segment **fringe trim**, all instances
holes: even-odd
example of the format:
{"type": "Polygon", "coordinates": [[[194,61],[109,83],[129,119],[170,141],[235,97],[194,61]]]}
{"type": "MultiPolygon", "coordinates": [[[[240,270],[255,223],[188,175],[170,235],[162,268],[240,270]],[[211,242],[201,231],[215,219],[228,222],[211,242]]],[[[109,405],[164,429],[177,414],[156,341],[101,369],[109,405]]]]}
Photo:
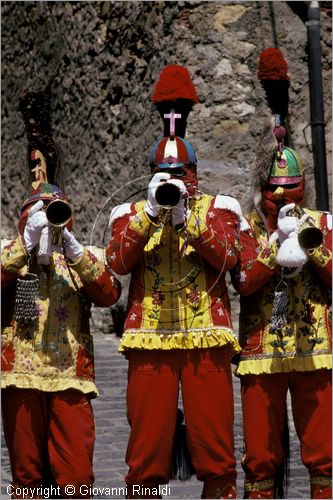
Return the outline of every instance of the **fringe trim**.
{"type": "Polygon", "coordinates": [[[232,347],[233,355],[241,350],[237,340],[234,336],[232,330],[222,328],[218,330],[202,330],[183,332],[178,332],[166,334],[155,332],[136,332],[126,331],[123,336],[119,348],[119,352],[123,352],[129,349],[133,349],[152,350],[157,349],[161,350],[188,349],[220,347],[224,346],[228,344],[232,347]]]}
{"type": "Polygon", "coordinates": [[[332,369],[332,357],[328,354],[315,355],[315,354],[312,356],[301,357],[301,356],[286,358],[253,359],[249,360],[241,360],[235,372],[238,376],[254,374],[255,375],[286,372],[297,371],[303,372],[321,369],[332,369]]]}
{"type": "Polygon", "coordinates": [[[67,389],[76,389],[85,394],[92,394],[92,398],[99,396],[99,392],[94,382],[82,379],[68,378],[62,380],[54,378],[55,379],[38,376],[37,374],[27,374],[21,373],[19,374],[11,372],[2,372],[1,381],[1,389],[9,387],[13,387],[25,389],[34,389],[47,392],[54,392],[63,391],[67,389]]]}

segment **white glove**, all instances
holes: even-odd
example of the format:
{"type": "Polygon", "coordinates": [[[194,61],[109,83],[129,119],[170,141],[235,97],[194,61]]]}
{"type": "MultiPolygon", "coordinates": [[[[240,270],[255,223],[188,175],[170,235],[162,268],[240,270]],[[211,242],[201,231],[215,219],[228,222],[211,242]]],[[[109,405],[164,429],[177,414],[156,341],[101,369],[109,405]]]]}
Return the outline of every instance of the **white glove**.
{"type": "Polygon", "coordinates": [[[183,181],[179,179],[171,179],[168,183],[176,186],[179,188],[181,195],[179,202],[173,207],[172,212],[172,224],[175,228],[177,225],[184,224],[187,216],[187,201],[188,193],[185,185],[183,181]]]}
{"type": "Polygon", "coordinates": [[[272,244],[279,239],[278,235],[278,231],[276,229],[270,236],[268,242],[270,244],[272,244]]]}
{"type": "Polygon", "coordinates": [[[40,200],[30,208],[29,213],[26,224],[24,229],[23,236],[24,241],[27,252],[30,253],[38,244],[40,240],[42,229],[48,225],[48,221],[45,212],[41,210],[44,204],[42,200],[40,200]]]}
{"type": "Polygon", "coordinates": [[[298,218],[294,216],[288,216],[287,213],[295,207],[295,203],[291,203],[284,206],[280,209],[277,221],[278,234],[279,242],[282,244],[288,237],[292,232],[296,232],[297,227],[298,223],[298,218]]]}
{"type": "Polygon", "coordinates": [[[298,240],[298,234],[293,230],[280,246],[277,256],[277,262],[280,266],[284,267],[293,268],[300,268],[308,261],[308,257],[304,250],[300,247],[298,240]]]}
{"type": "Polygon", "coordinates": [[[155,196],[157,187],[161,184],[161,182],[169,180],[171,177],[169,173],[157,172],[152,178],[148,186],[148,199],[146,204],[144,208],[145,212],[152,217],[157,217],[162,207],[156,202],[155,196]]]}
{"type": "Polygon", "coordinates": [[[83,253],[83,246],[80,244],[78,242],[74,236],[71,232],[70,233],[66,227],[63,232],[63,238],[64,252],[67,258],[68,257],[71,261],[75,262],[81,257],[83,253]]]}

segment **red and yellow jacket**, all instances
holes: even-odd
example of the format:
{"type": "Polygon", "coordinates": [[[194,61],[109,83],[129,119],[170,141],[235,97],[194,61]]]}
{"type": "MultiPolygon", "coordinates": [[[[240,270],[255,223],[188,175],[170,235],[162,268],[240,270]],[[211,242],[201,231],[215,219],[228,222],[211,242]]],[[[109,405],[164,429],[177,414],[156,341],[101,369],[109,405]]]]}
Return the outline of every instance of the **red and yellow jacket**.
{"type": "Polygon", "coordinates": [[[224,273],[236,264],[238,258],[239,238],[239,219],[240,207],[237,201],[227,196],[212,196],[203,194],[200,199],[191,200],[186,229],[177,232],[167,219],[164,224],[153,224],[144,211],[145,201],[117,206],[111,214],[112,236],[107,252],[107,260],[112,270],[121,275],[132,273],[128,301],[127,316],[120,351],[131,349],[187,349],[223,346],[230,343],[231,352],[238,352],[239,346],[233,332],[230,314],[230,306],[224,273]]]}
{"type": "Polygon", "coordinates": [[[277,333],[270,328],[270,323],[274,293],[281,279],[281,270],[276,262],[278,247],[276,242],[268,243],[268,236],[263,222],[255,209],[248,218],[248,227],[241,232],[241,244],[240,261],[233,282],[241,297],[241,306],[239,332],[239,337],[242,350],[237,371],[238,375],[299,371],[307,371],[332,367],[331,348],[331,323],[330,319],[328,289],[331,285],[332,259],[331,247],[332,232],[331,215],[324,213],[305,210],[315,221],[315,225],[320,228],[324,236],[322,245],[309,253],[309,260],[295,277],[284,279],[288,287],[288,299],[287,324],[277,333]]]}
{"type": "Polygon", "coordinates": [[[14,313],[17,278],[25,274],[27,270],[27,254],[20,236],[3,248],[1,255],[2,265],[2,361],[1,365],[2,371],[1,387],[31,388],[46,391],[58,391],[71,388],[97,396],[98,392],[94,382],[93,340],[89,328],[90,307],[92,302],[98,306],[108,307],[118,300],[120,293],[120,284],[111,274],[100,259],[96,258],[91,252],[85,249],[81,258],[73,264],[69,264],[72,274],[70,273],[63,255],[53,251],[50,266],[39,266],[35,263],[31,264],[29,271],[37,274],[39,281],[39,296],[36,302],[39,316],[38,320],[30,325],[20,325],[13,319],[14,313]]]}

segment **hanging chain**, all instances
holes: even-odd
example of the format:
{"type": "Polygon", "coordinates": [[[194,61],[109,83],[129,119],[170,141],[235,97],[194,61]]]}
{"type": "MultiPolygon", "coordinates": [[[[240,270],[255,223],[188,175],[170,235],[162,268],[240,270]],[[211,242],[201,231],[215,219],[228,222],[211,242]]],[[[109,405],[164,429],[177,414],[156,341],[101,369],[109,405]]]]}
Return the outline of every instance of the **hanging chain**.
{"type": "Polygon", "coordinates": [[[272,314],[270,322],[270,330],[275,333],[281,332],[282,328],[288,324],[288,319],[287,319],[289,299],[288,294],[288,285],[284,279],[283,269],[282,271],[281,278],[279,282],[274,291],[274,297],[273,301],[272,314]]]}
{"type": "Polygon", "coordinates": [[[16,289],[15,304],[14,318],[18,323],[25,324],[29,324],[36,320],[39,316],[36,302],[39,294],[39,277],[34,273],[30,273],[31,255],[29,253],[27,264],[27,273],[23,276],[17,279],[16,289]]]}

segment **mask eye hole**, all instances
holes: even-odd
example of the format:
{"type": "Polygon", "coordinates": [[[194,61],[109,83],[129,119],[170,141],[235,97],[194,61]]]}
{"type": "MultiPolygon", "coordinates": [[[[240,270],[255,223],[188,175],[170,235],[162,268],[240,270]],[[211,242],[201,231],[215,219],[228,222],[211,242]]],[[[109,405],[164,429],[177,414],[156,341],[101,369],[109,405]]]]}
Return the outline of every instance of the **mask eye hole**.
{"type": "Polygon", "coordinates": [[[294,183],[292,184],[283,184],[279,185],[275,184],[267,184],[265,188],[268,191],[275,192],[278,187],[282,187],[284,189],[294,189],[298,187],[299,185],[298,183],[294,183]]]}
{"type": "Polygon", "coordinates": [[[265,190],[272,192],[274,192],[277,188],[277,186],[276,185],[268,184],[265,186],[265,190]]]}
{"type": "Polygon", "coordinates": [[[186,172],[183,168],[179,167],[181,168],[167,168],[159,169],[157,168],[153,170],[152,174],[154,174],[158,172],[162,172],[170,174],[173,177],[182,177],[186,176],[186,172]]]}
{"type": "Polygon", "coordinates": [[[170,173],[170,175],[177,177],[183,177],[187,174],[186,173],[182,168],[177,168],[173,169],[170,169],[168,173],[170,173]]]}

